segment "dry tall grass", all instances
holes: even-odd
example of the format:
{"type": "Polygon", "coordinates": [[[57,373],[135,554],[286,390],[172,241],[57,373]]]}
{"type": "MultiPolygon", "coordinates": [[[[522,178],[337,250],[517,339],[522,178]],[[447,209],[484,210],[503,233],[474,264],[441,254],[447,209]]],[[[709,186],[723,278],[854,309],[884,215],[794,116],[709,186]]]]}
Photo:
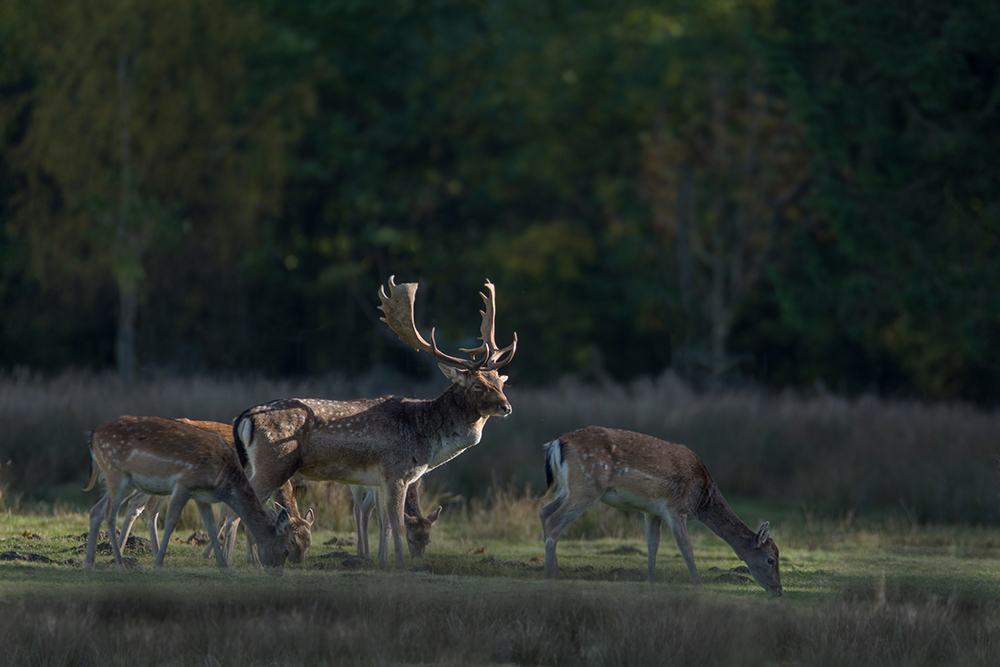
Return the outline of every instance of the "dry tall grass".
{"type": "Polygon", "coordinates": [[[866,666],[995,665],[1000,658],[997,614],[954,599],[848,599],[811,610],[776,604],[745,604],[688,592],[669,594],[624,588],[518,586],[505,581],[502,590],[477,580],[475,591],[455,589],[456,583],[390,581],[362,586],[340,577],[327,584],[315,582],[307,593],[276,589],[244,596],[230,584],[191,599],[120,587],[101,595],[13,599],[0,614],[0,665],[242,665],[485,665],[490,664],[598,666],[609,665],[797,665],[866,666]]]}
{"type": "MultiPolygon", "coordinates": [[[[865,515],[890,510],[917,522],[1000,523],[995,458],[1000,448],[1000,413],[963,405],[847,398],[826,394],[771,394],[748,390],[696,392],[670,374],[629,385],[597,385],[565,380],[549,388],[508,388],[514,415],[488,422],[481,444],[428,475],[427,489],[441,496],[451,494],[469,512],[522,496],[525,485],[539,494],[545,489],[541,445],[569,430],[592,424],[636,430],[688,445],[702,457],[725,494],[800,504],[819,516],[865,515]]],[[[446,387],[444,379],[418,384],[383,374],[357,379],[326,377],[293,382],[258,379],[160,378],[123,388],[114,376],[70,373],[51,378],[22,371],[0,377],[0,489],[5,489],[7,506],[65,498],[82,503],[82,496],[62,494],[85,485],[90,465],[83,432],[124,413],[230,421],[248,406],[283,396],[354,398],[393,393],[432,399],[446,387]]],[[[340,531],[351,514],[321,512],[322,525],[340,531]]],[[[318,501],[333,504],[344,492],[324,488],[318,501]]]]}

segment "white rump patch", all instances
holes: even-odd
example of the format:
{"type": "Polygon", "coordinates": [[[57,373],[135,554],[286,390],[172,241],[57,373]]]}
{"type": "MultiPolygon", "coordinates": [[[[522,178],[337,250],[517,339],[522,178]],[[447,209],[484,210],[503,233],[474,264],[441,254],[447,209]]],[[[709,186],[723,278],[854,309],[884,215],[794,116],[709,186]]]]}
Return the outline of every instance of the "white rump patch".
{"type": "Polygon", "coordinates": [[[554,500],[563,499],[569,496],[569,488],[568,479],[569,465],[562,459],[561,452],[560,440],[557,439],[543,445],[545,452],[546,460],[553,476],[553,486],[555,487],[554,500]]]}

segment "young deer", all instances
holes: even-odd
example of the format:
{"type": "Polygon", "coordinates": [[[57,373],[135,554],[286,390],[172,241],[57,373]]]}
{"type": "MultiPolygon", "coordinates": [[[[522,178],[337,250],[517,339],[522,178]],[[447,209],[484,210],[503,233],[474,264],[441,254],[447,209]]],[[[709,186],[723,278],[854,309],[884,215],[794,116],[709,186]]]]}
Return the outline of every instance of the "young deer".
{"type": "Polygon", "coordinates": [[[280,573],[294,537],[287,512],[276,515],[266,510],[254,493],[245,475],[236,452],[219,435],[180,421],[155,417],[123,416],[98,427],[90,434],[89,445],[95,466],[87,490],[92,489],[100,471],[106,481],[107,491],[91,512],[85,568],[91,571],[94,567],[97,537],[101,523],[106,521],[117,570],[124,570],[115,524],[118,509],[127,492],[133,490],[154,496],[171,495],[162,538],[153,566],[157,572],[161,569],[171,534],[188,499],[194,498],[214,548],[220,569],[227,569],[218,540],[210,503],[225,502],[242,518],[260,546],[262,563],[272,572],[280,573]]]}
{"type": "MultiPolygon", "coordinates": [[[[512,410],[502,388],[507,378],[496,371],[511,361],[516,350],[517,336],[507,348],[499,349],[495,341],[495,287],[487,281],[480,337],[482,346],[463,350],[472,360],[459,359],[438,350],[432,329],[430,344],[416,330],[413,317],[416,283],[396,284],[389,278],[390,293],[379,289],[383,319],[402,341],[445,362],[438,365],[451,384],[436,400],[419,400],[395,396],[341,401],[317,399],[281,399],[247,409],[233,425],[238,436],[237,445],[245,444],[252,471],[251,484],[261,498],[266,498],[296,472],[307,479],[336,481],[344,484],[379,487],[378,506],[380,520],[391,529],[397,567],[403,567],[402,534],[404,523],[404,501],[408,487],[429,470],[438,467],[480,441],[484,425],[491,416],[508,416],[512,410]]],[[[388,562],[388,549],[379,557],[382,565],[388,562]]]]}
{"type": "MultiPolygon", "coordinates": [[[[277,492],[276,503],[280,508],[288,511],[292,534],[292,539],[289,544],[288,562],[298,564],[304,562],[306,550],[311,546],[311,526],[314,520],[313,509],[309,510],[305,516],[301,516],[294,498],[290,480],[277,492]]],[[[130,498],[122,525],[119,546],[124,547],[135,521],[142,512],[146,512],[152,552],[158,552],[157,521],[160,507],[165,496],[160,496],[137,493],[130,498]]],[[[219,434],[240,458],[241,465],[246,466],[245,452],[235,446],[232,425],[211,421],[199,421],[179,417],[178,421],[219,434]]],[[[225,504],[220,513],[219,524],[233,511],[225,504]]],[[[203,554],[207,557],[212,554],[213,548],[211,542],[203,554]]]]}
{"type": "MultiPolygon", "coordinates": [[[[406,538],[411,558],[421,558],[430,541],[431,529],[443,508],[439,506],[428,516],[423,516],[419,501],[419,488],[422,484],[422,479],[410,485],[407,491],[404,506],[404,520],[406,528],[406,538]]],[[[368,526],[370,517],[378,499],[378,487],[354,485],[350,487],[352,495],[357,539],[358,556],[365,559],[369,558],[368,526]]],[[[379,522],[379,560],[387,559],[388,540],[386,538],[386,526],[379,522]]]]}
{"type": "Polygon", "coordinates": [[[644,511],[648,554],[648,582],[654,580],[661,521],[665,519],[672,532],[695,585],[700,585],[686,524],[689,515],[693,515],[730,545],[738,557],[746,563],[754,579],[772,595],[781,596],[778,548],[769,536],[769,523],[765,522],[756,534],[744,524],[730,508],[701,460],[688,448],[635,432],[592,426],[568,433],[545,445],[546,475],[554,500],[540,511],[545,545],[545,578],[557,577],[556,543],[563,529],[599,500],[617,509],[644,511]]]}

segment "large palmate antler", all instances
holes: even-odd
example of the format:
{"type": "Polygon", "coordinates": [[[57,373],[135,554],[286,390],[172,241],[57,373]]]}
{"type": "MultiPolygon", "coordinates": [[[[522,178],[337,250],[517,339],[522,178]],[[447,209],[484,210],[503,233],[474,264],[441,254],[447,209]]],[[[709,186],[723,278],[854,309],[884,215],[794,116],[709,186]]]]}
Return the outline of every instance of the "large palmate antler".
{"type": "Polygon", "coordinates": [[[512,344],[500,350],[495,341],[495,292],[493,284],[487,280],[486,285],[489,296],[480,293],[486,304],[481,327],[481,339],[484,343],[476,348],[460,350],[472,356],[471,361],[455,357],[439,351],[435,341],[435,329],[432,328],[429,344],[417,331],[414,321],[414,305],[417,283],[404,283],[397,286],[394,282],[394,276],[390,276],[388,283],[390,290],[387,295],[384,286],[380,288],[379,295],[382,305],[378,307],[386,316],[381,318],[401,340],[419,351],[424,351],[449,364],[471,370],[494,370],[503,366],[511,361],[516,351],[517,337],[515,332],[512,344]],[[483,356],[478,362],[474,357],[481,352],[483,356]]]}

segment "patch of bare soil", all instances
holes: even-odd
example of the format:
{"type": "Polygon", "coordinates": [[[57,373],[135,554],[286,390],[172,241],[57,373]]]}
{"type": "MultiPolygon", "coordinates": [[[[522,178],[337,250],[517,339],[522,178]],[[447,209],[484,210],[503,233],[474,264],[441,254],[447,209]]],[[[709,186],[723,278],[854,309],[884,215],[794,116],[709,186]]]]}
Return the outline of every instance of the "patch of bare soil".
{"type": "MultiPolygon", "coordinates": [[[[136,535],[130,535],[122,549],[122,555],[129,554],[142,555],[152,553],[152,548],[150,540],[136,535]]],[[[112,548],[105,531],[100,531],[98,537],[99,541],[96,547],[96,553],[101,554],[112,554],[112,548]]],[[[75,549],[76,553],[85,553],[87,545],[83,544],[75,549]]],[[[86,542],[86,534],[84,534],[83,541],[86,542]]]]}
{"type": "Polygon", "coordinates": [[[319,556],[320,562],[313,565],[313,569],[320,570],[338,570],[342,569],[351,570],[373,569],[378,566],[373,559],[362,559],[355,555],[345,551],[335,551],[319,556]]]}
{"type": "Polygon", "coordinates": [[[0,561],[11,561],[16,560],[20,561],[37,562],[51,564],[63,564],[40,554],[32,553],[23,554],[16,551],[7,551],[0,554],[0,561]]]}

